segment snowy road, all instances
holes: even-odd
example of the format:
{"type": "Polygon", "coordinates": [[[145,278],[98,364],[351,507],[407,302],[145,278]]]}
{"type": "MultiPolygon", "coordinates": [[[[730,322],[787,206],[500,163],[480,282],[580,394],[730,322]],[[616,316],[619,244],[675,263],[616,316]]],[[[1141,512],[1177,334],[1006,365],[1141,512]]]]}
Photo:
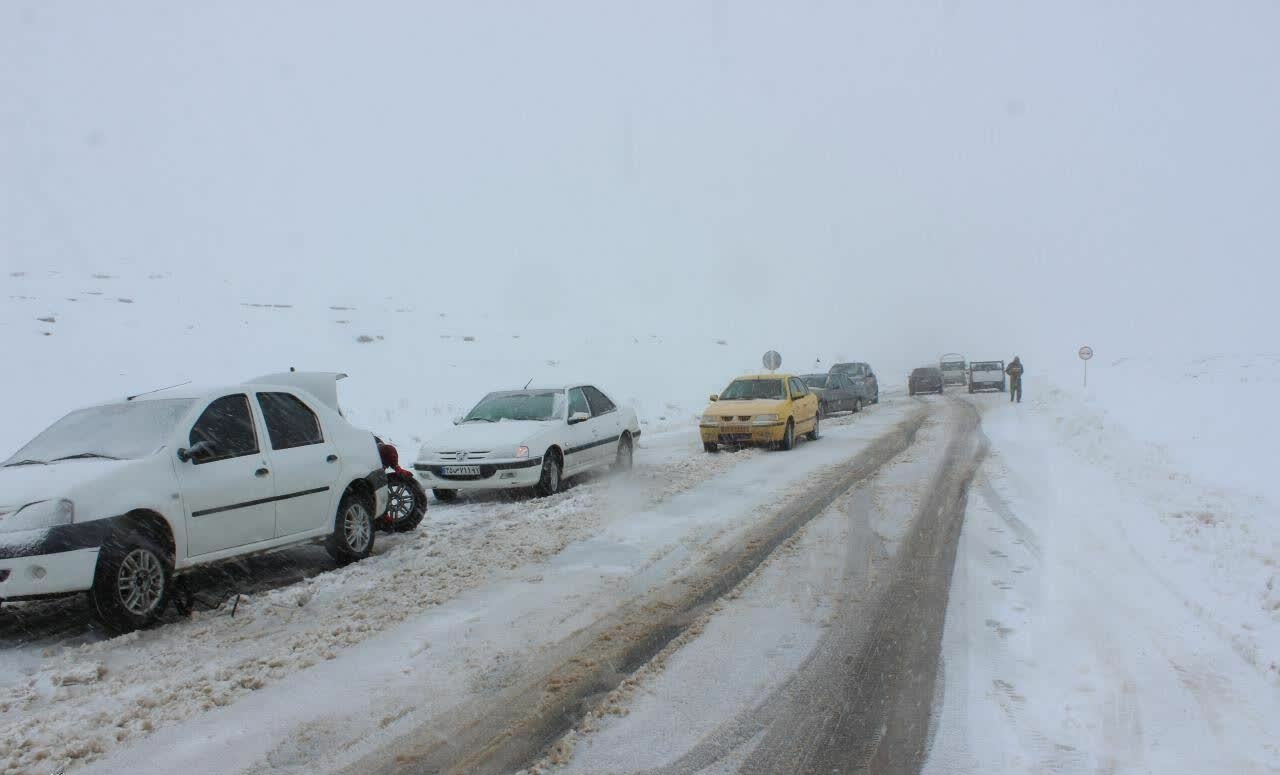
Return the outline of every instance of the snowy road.
{"type": "Polygon", "coordinates": [[[1185,761],[1204,772],[1274,772],[1280,765],[1275,628],[1268,628],[1270,599],[1230,607],[1228,563],[1266,570],[1269,552],[1244,550],[1226,536],[1250,536],[1249,499],[1222,500],[1211,515],[1202,486],[1159,468],[1112,437],[1100,445],[1101,424],[1052,393],[1015,408],[998,396],[889,397],[879,406],[825,423],[823,438],[786,453],[757,451],[707,456],[688,430],[647,436],[632,476],[596,476],[551,499],[474,498],[432,506],[424,533],[381,538],[374,558],[336,569],[310,547],[258,559],[210,581],[213,589],[252,587],[233,619],[226,607],[125,637],[105,639],[67,602],[16,608],[0,621],[0,772],[212,773],[639,773],[1134,772],[1179,770],[1185,761]]]}
{"type": "MultiPolygon", "coordinates": [[[[432,507],[426,533],[381,540],[375,557],[356,565],[318,573],[302,554],[285,554],[285,567],[305,580],[243,597],[233,619],[226,607],[122,638],[104,639],[73,616],[69,634],[17,619],[9,647],[0,653],[0,771],[24,772],[89,764],[92,771],[223,772],[263,769],[313,771],[319,761],[361,769],[406,746],[418,758],[424,736],[458,741],[442,724],[509,706],[511,692],[542,692],[577,650],[621,621],[647,622],[669,610],[673,600],[695,600],[716,572],[722,586],[748,571],[811,502],[814,484],[858,475],[849,463],[871,465],[905,443],[924,413],[916,402],[887,400],[883,405],[826,424],[824,438],[785,455],[760,451],[705,456],[689,431],[648,436],[632,477],[596,477],[553,499],[476,499],[432,507]]],[[[634,660],[663,643],[661,633],[641,638],[634,660]]],[[[565,706],[561,728],[572,723],[577,709],[565,706]]],[[[557,701],[579,692],[555,690],[557,701]]],[[[537,749],[511,753],[527,760],[537,749]]]]}
{"type": "Polygon", "coordinates": [[[847,490],[744,583],[709,611],[686,642],[678,643],[611,698],[536,768],[542,770],[567,760],[566,773],[647,773],[666,775],[740,773],[915,772],[923,761],[952,562],[968,485],[983,452],[977,410],[957,400],[920,399],[934,410],[910,446],[847,490]]]}

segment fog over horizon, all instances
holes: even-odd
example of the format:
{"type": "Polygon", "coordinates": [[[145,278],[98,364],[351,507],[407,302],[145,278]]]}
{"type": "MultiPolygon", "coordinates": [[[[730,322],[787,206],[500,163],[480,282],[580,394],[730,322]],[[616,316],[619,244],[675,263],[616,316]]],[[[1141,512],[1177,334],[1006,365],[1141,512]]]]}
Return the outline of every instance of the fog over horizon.
{"type": "MultiPolygon", "coordinates": [[[[796,350],[812,330],[821,351],[901,365],[950,349],[984,357],[1069,360],[1080,343],[1104,353],[1275,351],[1280,155],[1280,5],[1258,1],[1220,7],[1188,2],[1081,3],[1050,8],[1001,2],[962,6],[933,3],[430,3],[6,3],[0,12],[0,259],[9,272],[163,272],[262,301],[417,294],[448,309],[543,323],[756,338],[796,350]]],[[[783,365],[807,368],[809,352],[783,365]]]]}

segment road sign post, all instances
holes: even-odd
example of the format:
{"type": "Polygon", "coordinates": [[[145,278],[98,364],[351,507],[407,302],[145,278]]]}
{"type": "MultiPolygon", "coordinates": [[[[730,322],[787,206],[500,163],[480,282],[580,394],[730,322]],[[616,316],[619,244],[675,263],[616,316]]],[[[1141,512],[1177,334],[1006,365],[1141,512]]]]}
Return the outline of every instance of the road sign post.
{"type": "Polygon", "coordinates": [[[1083,374],[1083,386],[1087,389],[1087,363],[1092,358],[1094,353],[1092,348],[1086,345],[1079,348],[1078,355],[1082,362],[1083,374]]]}

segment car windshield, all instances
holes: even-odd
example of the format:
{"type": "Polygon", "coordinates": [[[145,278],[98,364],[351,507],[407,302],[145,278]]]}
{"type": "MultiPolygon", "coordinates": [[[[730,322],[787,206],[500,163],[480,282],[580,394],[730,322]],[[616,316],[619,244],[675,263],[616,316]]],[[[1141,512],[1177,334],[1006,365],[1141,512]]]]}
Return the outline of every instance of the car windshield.
{"type": "Polygon", "coordinates": [[[806,375],[800,378],[808,387],[813,388],[823,389],[827,387],[828,377],[827,375],[806,375]]]}
{"type": "Polygon", "coordinates": [[[965,363],[962,361],[953,361],[949,362],[944,362],[940,365],[943,370],[961,370],[965,368],[965,363]]]}
{"type": "Polygon", "coordinates": [[[918,368],[913,371],[912,376],[917,377],[927,377],[936,376],[940,373],[939,370],[932,368],[918,368]]]}
{"type": "Polygon", "coordinates": [[[720,400],[742,400],[765,399],[779,400],[786,398],[782,380],[774,378],[764,379],[741,379],[733,381],[720,395],[720,400]]]}
{"type": "Polygon", "coordinates": [[[463,422],[536,421],[558,419],[563,417],[564,401],[563,393],[559,391],[513,391],[491,394],[482,399],[465,417],[463,422]]]}
{"type": "Polygon", "coordinates": [[[152,454],[164,446],[177,424],[194,402],[189,399],[165,399],[119,403],[81,409],[64,416],[20,449],[2,465],[8,466],[29,463],[49,463],[62,459],[81,458],[134,459],[152,454]]]}
{"type": "Polygon", "coordinates": [[[971,368],[974,370],[980,371],[1001,370],[1001,364],[997,362],[981,362],[972,364],[971,368]]]}

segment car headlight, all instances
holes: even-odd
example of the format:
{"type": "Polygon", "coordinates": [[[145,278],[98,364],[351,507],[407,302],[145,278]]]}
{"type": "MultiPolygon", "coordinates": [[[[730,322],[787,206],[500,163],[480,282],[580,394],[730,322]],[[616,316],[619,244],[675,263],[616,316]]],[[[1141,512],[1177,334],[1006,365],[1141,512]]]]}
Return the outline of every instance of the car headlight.
{"type": "Polygon", "coordinates": [[[753,420],[753,424],[762,425],[772,424],[779,421],[779,414],[763,414],[761,415],[756,415],[753,420]]]}
{"type": "Polygon", "coordinates": [[[705,425],[718,425],[718,418],[714,415],[707,414],[701,417],[700,424],[705,425]]]}
{"type": "Polygon", "coordinates": [[[525,458],[529,457],[530,451],[529,447],[523,445],[517,447],[515,451],[515,458],[525,458]]]}
{"type": "Polygon", "coordinates": [[[71,501],[64,499],[52,499],[28,504],[0,520],[0,532],[14,532],[46,528],[72,523],[74,515],[74,507],[71,501]]]}

